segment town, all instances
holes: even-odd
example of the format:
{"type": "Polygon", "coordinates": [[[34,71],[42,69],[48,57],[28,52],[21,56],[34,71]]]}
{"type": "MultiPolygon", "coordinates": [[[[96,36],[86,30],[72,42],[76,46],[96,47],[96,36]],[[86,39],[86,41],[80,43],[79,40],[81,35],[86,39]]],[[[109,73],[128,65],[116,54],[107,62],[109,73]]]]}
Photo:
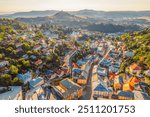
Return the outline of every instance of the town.
{"type": "Polygon", "coordinates": [[[128,38],[134,38],[138,43],[142,35],[150,34],[150,30],[135,32],[127,34],[117,34],[115,35],[107,34],[95,31],[90,31],[77,28],[71,28],[66,26],[52,25],[30,25],[10,19],[1,18],[0,21],[0,100],[149,100],[150,98],[150,57],[148,52],[150,49],[150,36],[144,38],[148,38],[146,48],[142,41],[141,46],[133,45],[130,48],[130,42],[125,39],[128,38]],[[131,48],[134,47],[144,47],[138,51],[131,48]],[[137,53],[139,53],[142,52],[140,58],[137,58],[137,53]],[[142,62],[146,60],[146,63],[142,62]]]}

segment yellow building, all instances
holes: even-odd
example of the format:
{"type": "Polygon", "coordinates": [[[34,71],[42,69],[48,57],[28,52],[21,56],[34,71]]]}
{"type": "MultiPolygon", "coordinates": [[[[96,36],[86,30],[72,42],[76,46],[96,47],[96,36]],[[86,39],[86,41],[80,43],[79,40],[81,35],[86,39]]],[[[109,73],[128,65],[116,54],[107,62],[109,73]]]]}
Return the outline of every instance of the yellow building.
{"type": "Polygon", "coordinates": [[[123,85],[123,91],[133,91],[134,88],[128,83],[127,83],[123,85]]]}
{"type": "Polygon", "coordinates": [[[131,65],[130,64],[129,71],[130,69],[130,73],[134,73],[137,74],[141,73],[141,67],[139,66],[135,63],[131,65]]]}
{"type": "Polygon", "coordinates": [[[79,98],[83,95],[83,88],[77,84],[75,83],[71,80],[67,78],[63,80],[59,83],[59,85],[55,87],[55,90],[57,93],[61,98],[61,99],[66,100],[78,99],[79,98]]]}
{"type": "Polygon", "coordinates": [[[114,81],[114,89],[117,90],[121,90],[123,85],[123,78],[120,76],[115,76],[114,81]]]}

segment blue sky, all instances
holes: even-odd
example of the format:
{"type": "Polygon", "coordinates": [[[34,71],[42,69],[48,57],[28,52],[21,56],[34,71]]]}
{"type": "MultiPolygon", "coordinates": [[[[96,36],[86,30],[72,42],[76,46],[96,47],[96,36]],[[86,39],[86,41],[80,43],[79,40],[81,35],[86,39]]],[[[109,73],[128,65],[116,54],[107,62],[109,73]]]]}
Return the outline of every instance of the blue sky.
{"type": "Polygon", "coordinates": [[[0,0],[0,12],[14,12],[23,11],[40,10],[72,10],[91,9],[97,10],[112,11],[127,11],[132,10],[136,11],[145,10],[150,10],[150,0],[0,0]]]}

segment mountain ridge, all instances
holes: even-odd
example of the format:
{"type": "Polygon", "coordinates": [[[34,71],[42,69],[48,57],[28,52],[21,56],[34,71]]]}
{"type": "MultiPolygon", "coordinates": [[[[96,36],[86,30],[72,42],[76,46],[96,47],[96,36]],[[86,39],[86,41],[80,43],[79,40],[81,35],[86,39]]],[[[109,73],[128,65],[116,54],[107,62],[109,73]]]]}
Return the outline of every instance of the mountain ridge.
{"type": "MultiPolygon", "coordinates": [[[[85,10],[73,11],[62,11],[64,12],[70,13],[72,15],[80,16],[93,17],[97,18],[106,17],[110,18],[119,17],[119,18],[126,17],[135,17],[150,16],[150,11],[98,11],[94,10],[84,9],[85,10]]],[[[23,17],[27,18],[38,17],[53,16],[55,14],[59,12],[62,12],[58,10],[46,10],[44,11],[37,11],[21,12],[17,12],[12,14],[0,15],[0,17],[13,18],[23,17]]]]}

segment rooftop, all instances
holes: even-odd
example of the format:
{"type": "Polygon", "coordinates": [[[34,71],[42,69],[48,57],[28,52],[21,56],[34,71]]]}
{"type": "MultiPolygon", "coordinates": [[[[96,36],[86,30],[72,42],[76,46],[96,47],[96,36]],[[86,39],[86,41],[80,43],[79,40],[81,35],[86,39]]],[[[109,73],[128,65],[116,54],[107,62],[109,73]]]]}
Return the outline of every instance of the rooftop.
{"type": "Polygon", "coordinates": [[[23,84],[25,84],[32,79],[32,75],[31,72],[28,71],[27,73],[23,74],[18,74],[17,77],[25,83],[23,84]]]}
{"type": "Polygon", "coordinates": [[[12,100],[16,98],[16,97],[20,92],[21,90],[22,92],[22,87],[20,86],[10,86],[10,90],[9,90],[5,92],[0,94],[0,100],[12,100]]]}
{"type": "Polygon", "coordinates": [[[122,96],[132,98],[134,98],[134,93],[133,93],[129,91],[118,91],[118,96],[122,96]]]}

